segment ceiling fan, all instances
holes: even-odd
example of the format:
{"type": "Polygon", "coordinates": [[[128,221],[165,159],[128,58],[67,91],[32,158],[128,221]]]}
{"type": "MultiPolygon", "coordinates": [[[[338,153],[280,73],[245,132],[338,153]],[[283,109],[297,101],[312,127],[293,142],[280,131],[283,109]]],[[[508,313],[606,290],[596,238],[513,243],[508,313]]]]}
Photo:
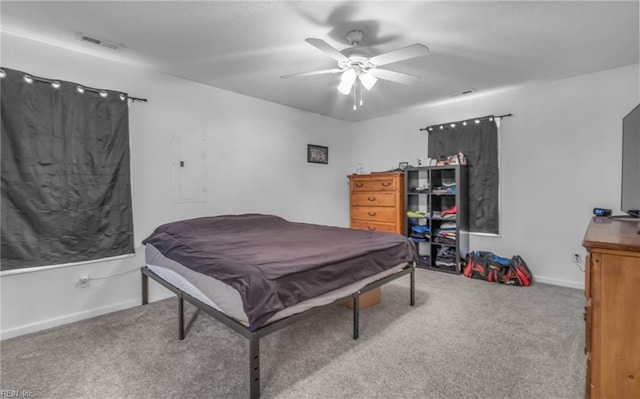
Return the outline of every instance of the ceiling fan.
{"type": "Polygon", "coordinates": [[[284,75],[280,78],[292,78],[328,74],[342,73],[338,90],[347,96],[351,91],[354,86],[354,96],[358,85],[364,86],[368,91],[374,86],[378,79],[409,85],[417,83],[421,77],[380,68],[382,66],[426,55],[429,47],[418,43],[385,53],[372,56],[367,49],[358,47],[364,36],[363,31],[353,30],[346,34],[346,39],[353,46],[339,51],[321,39],[313,38],[307,38],[305,41],[328,55],[338,62],[338,67],[330,69],[284,75]]]}

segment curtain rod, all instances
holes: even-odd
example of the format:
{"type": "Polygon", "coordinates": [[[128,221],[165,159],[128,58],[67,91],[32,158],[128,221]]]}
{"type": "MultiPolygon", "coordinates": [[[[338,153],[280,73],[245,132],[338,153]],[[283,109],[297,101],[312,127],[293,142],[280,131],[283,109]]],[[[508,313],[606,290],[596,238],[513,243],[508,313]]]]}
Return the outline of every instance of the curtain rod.
{"type": "Polygon", "coordinates": [[[464,120],[452,122],[442,123],[425,127],[426,128],[420,128],[419,131],[423,131],[428,130],[430,131],[437,127],[441,127],[445,125],[453,124],[453,125],[457,124],[462,123],[466,124],[467,121],[475,120],[477,124],[480,120],[494,118],[499,118],[510,117],[514,115],[510,113],[507,114],[495,116],[491,115],[481,117],[471,118],[464,120]]]}
{"type": "Polygon", "coordinates": [[[149,101],[145,98],[139,98],[131,96],[128,96],[128,99],[135,102],[135,101],[142,102],[147,102],[149,101]]]}

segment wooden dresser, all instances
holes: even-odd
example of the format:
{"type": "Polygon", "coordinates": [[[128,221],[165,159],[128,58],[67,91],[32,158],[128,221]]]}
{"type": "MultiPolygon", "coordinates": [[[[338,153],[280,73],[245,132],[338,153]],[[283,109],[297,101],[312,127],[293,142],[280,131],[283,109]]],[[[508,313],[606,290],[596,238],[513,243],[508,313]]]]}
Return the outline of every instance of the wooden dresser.
{"type": "MultiPolygon", "coordinates": [[[[404,222],[406,218],[404,214],[404,175],[400,173],[374,173],[363,175],[350,175],[350,227],[356,229],[363,229],[373,231],[389,232],[404,234],[404,222]]],[[[381,290],[377,288],[362,295],[360,299],[360,307],[363,308],[380,302],[381,290]]]]}
{"type": "Polygon", "coordinates": [[[403,210],[404,205],[403,198],[404,192],[403,188],[405,176],[401,173],[376,173],[364,175],[349,175],[350,185],[350,228],[365,229],[373,231],[393,232],[404,235],[404,222],[405,218],[403,210]]]}
{"type": "Polygon", "coordinates": [[[585,263],[585,294],[587,301],[585,316],[586,322],[586,334],[585,351],[587,355],[586,399],[640,399],[640,233],[640,222],[605,218],[593,217],[583,240],[583,245],[589,253],[585,263]]]}

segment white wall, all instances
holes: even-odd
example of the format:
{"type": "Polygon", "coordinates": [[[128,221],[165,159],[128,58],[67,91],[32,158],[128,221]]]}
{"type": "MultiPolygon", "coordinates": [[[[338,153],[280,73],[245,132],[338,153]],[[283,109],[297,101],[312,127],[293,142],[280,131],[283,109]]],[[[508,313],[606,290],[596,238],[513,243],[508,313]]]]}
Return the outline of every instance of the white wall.
{"type": "Polygon", "coordinates": [[[584,286],[584,275],[571,260],[571,253],[586,254],[581,244],[593,207],[611,208],[616,213],[620,213],[621,145],[622,119],[640,100],[639,65],[628,66],[567,79],[469,97],[358,123],[353,126],[352,169],[359,162],[368,170],[383,170],[397,166],[399,161],[409,161],[415,165],[418,158],[427,156],[427,135],[418,129],[431,125],[480,116],[512,113],[513,117],[503,118],[501,171],[502,183],[502,228],[500,237],[471,236],[470,245],[471,250],[488,250],[503,256],[520,254],[527,262],[538,281],[579,288],[584,286]]]}
{"type": "MultiPolygon", "coordinates": [[[[125,91],[133,96],[148,98],[149,103],[134,103],[130,106],[134,223],[136,255],[128,258],[0,277],[2,339],[140,304],[140,268],[144,261],[140,242],[159,224],[172,220],[218,214],[256,212],[277,214],[290,220],[348,226],[348,188],[346,175],[351,173],[349,124],[328,118],[180,79],[31,40],[3,33],[1,65],[44,77],[76,82],[93,87],[125,91]],[[205,140],[206,152],[205,171],[206,201],[199,203],[174,203],[170,178],[172,154],[169,139],[173,134],[202,136],[205,140]],[[329,165],[306,163],[307,143],[329,146],[329,165]],[[102,277],[132,271],[109,279],[92,280],[89,288],[77,288],[80,274],[89,273],[91,277],[102,277]]],[[[152,300],[167,296],[168,292],[152,283],[152,300]]]]}

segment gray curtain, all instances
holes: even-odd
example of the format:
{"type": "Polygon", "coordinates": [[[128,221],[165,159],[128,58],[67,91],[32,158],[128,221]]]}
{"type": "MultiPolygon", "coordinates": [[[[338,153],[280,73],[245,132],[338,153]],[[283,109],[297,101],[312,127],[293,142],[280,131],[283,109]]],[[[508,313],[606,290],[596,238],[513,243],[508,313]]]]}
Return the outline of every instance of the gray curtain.
{"type": "Polygon", "coordinates": [[[499,182],[497,126],[494,118],[482,117],[477,124],[472,120],[468,121],[466,126],[461,123],[456,123],[454,128],[449,124],[443,125],[442,129],[438,126],[429,132],[428,143],[428,154],[430,158],[440,159],[461,152],[467,157],[469,176],[468,196],[469,200],[469,228],[471,232],[494,233],[499,233],[499,182]]]}
{"type": "Polygon", "coordinates": [[[30,83],[24,81],[25,72],[3,68],[6,74],[0,81],[1,103],[1,249],[1,269],[6,270],[91,260],[134,252],[130,176],[130,160],[127,98],[125,93],[106,91],[106,98],[94,90],[77,91],[78,83],[61,81],[57,89],[49,81],[37,78],[30,83]]]}

